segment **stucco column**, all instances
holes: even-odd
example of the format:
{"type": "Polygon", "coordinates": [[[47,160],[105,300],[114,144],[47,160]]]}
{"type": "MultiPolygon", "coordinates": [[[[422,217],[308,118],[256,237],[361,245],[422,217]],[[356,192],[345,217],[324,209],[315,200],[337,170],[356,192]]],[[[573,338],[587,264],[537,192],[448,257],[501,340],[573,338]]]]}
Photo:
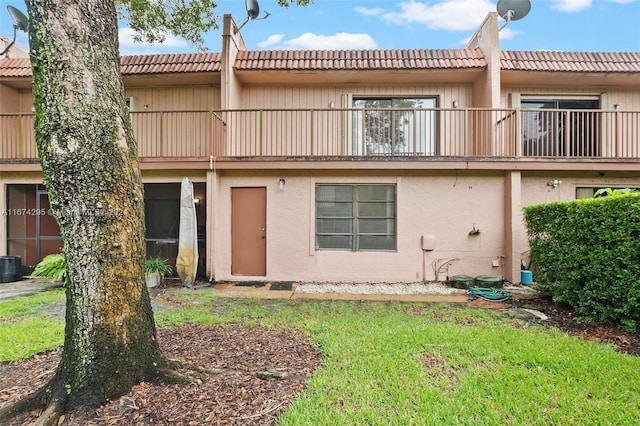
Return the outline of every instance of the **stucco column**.
{"type": "Polygon", "coordinates": [[[505,278],[513,283],[520,283],[520,278],[521,260],[523,240],[524,236],[522,207],[521,204],[521,172],[517,171],[505,171],[505,189],[504,198],[505,202],[504,215],[504,235],[505,257],[505,278]]]}
{"type": "Polygon", "coordinates": [[[206,191],[206,247],[207,252],[206,267],[206,272],[211,281],[215,281],[215,258],[216,236],[216,209],[215,207],[217,202],[218,190],[217,191],[218,179],[217,172],[214,168],[214,160],[212,156],[211,161],[211,169],[207,172],[206,191]]]}
{"type": "Polygon", "coordinates": [[[0,254],[7,255],[7,249],[8,251],[7,242],[7,222],[6,218],[7,208],[7,190],[6,192],[7,184],[3,182],[0,186],[0,209],[2,212],[2,220],[0,224],[0,254]]]}

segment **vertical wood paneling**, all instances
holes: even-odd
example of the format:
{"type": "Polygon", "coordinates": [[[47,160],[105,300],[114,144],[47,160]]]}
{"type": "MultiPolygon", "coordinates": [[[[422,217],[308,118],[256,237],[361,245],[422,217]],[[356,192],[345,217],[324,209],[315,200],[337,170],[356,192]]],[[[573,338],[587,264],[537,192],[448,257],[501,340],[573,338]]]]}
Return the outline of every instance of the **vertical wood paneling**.
{"type": "MultiPolygon", "coordinates": [[[[342,97],[346,94],[357,96],[437,96],[439,108],[451,108],[454,100],[458,102],[458,107],[462,108],[472,104],[472,87],[468,85],[384,85],[286,86],[269,85],[271,86],[245,86],[241,109],[328,109],[332,103],[337,108],[342,108],[342,97]]],[[[229,150],[234,151],[247,143],[256,143],[256,139],[271,141],[267,146],[263,146],[256,155],[341,155],[344,147],[343,122],[345,112],[338,111],[334,113],[328,112],[317,113],[301,112],[285,121],[272,112],[269,120],[265,120],[261,129],[257,124],[252,129],[235,129],[229,150]],[[275,129],[276,124],[280,130],[275,129]]],[[[442,133],[446,139],[441,140],[441,145],[447,145],[450,153],[462,154],[470,149],[458,131],[442,133]]]]}
{"type": "Polygon", "coordinates": [[[278,86],[246,87],[241,108],[247,109],[264,108],[298,108],[302,109],[315,108],[327,108],[330,102],[334,102],[336,106],[340,106],[342,94],[350,93],[363,96],[439,96],[439,107],[450,108],[454,99],[458,102],[460,108],[471,105],[472,93],[470,85],[415,86],[386,86],[382,85],[368,86],[346,86],[303,87],[297,86],[278,86]]]}
{"type": "Polygon", "coordinates": [[[172,113],[168,111],[199,111],[216,110],[220,108],[220,87],[202,86],[185,87],[135,88],[126,90],[126,96],[134,98],[133,111],[146,111],[150,113],[133,114],[135,131],[141,157],[200,157],[209,155],[210,136],[209,121],[209,114],[204,112],[190,113],[172,113]],[[162,113],[151,113],[151,111],[166,111],[162,113]]]}
{"type": "Polygon", "coordinates": [[[186,110],[195,109],[199,110],[208,109],[220,109],[220,88],[208,86],[194,86],[192,87],[143,88],[126,89],[126,96],[134,98],[134,110],[144,110],[144,105],[148,105],[148,110],[186,110]]]}

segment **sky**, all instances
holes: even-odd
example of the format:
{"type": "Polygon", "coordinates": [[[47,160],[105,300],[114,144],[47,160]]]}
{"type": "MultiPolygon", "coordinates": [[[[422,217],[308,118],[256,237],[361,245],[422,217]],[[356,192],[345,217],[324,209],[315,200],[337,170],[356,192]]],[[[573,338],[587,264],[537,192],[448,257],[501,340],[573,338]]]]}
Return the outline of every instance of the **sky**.
{"type": "MultiPolygon", "coordinates": [[[[259,0],[261,19],[267,10],[271,15],[266,19],[248,21],[241,31],[248,50],[367,49],[462,49],[488,13],[496,10],[496,0],[318,0],[306,7],[292,6],[285,9],[276,5],[276,0],[259,0]]],[[[500,45],[503,50],[595,51],[620,52],[640,52],[640,0],[531,0],[531,11],[525,18],[511,22],[500,31],[500,45]]],[[[120,22],[120,49],[122,54],[187,53],[198,51],[184,40],[169,36],[163,45],[150,45],[132,42],[132,33],[125,22],[120,22]]],[[[246,19],[245,0],[219,0],[215,13],[220,19],[220,28],[223,14],[231,14],[240,26],[246,19]]],[[[6,5],[11,5],[27,12],[22,0],[0,0],[0,34],[9,38],[13,37],[12,26],[13,22],[6,11],[6,5]]],[[[205,35],[205,46],[209,51],[218,52],[221,48],[221,28],[205,35]]],[[[20,33],[18,43],[26,47],[26,35],[20,33]]],[[[506,22],[499,19],[499,26],[506,22]]]]}

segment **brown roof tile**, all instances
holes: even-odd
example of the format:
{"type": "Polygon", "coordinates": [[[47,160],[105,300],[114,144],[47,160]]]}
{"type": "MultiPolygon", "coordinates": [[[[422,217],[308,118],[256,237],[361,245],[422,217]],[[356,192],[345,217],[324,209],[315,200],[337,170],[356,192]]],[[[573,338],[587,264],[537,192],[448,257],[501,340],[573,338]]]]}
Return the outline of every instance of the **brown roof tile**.
{"type": "Polygon", "coordinates": [[[551,51],[501,51],[501,68],[505,70],[536,71],[586,72],[599,73],[640,73],[640,52],[573,52],[551,51]]]}
{"type": "Polygon", "coordinates": [[[5,77],[31,77],[31,67],[29,59],[25,58],[7,58],[0,61],[0,76],[5,77]]]}
{"type": "MultiPolygon", "coordinates": [[[[442,69],[481,68],[487,66],[480,49],[452,49],[432,50],[417,49],[413,50],[363,50],[313,51],[309,50],[299,51],[240,51],[234,65],[237,70],[376,70],[399,69],[442,69]]],[[[503,70],[566,72],[629,73],[640,73],[640,52],[562,52],[540,51],[501,51],[501,66],[503,70]]],[[[221,53],[193,53],[188,54],[136,55],[121,57],[122,75],[177,73],[200,72],[219,72],[221,68],[221,53]]],[[[22,58],[6,58],[0,61],[0,77],[31,77],[30,60],[22,58]]]]}
{"type": "Polygon", "coordinates": [[[437,50],[415,49],[411,50],[323,50],[316,51],[308,50],[297,51],[279,50],[255,51],[239,51],[234,67],[238,71],[253,70],[280,70],[284,71],[297,70],[375,70],[398,69],[435,69],[484,68],[487,64],[480,49],[437,50]]]}
{"type": "Polygon", "coordinates": [[[121,59],[121,68],[123,75],[146,74],[178,73],[199,72],[219,72],[221,68],[221,62],[220,53],[193,53],[191,54],[171,54],[149,55],[139,55],[123,56],[121,59]]]}
{"type": "MultiPolygon", "coordinates": [[[[121,70],[123,75],[150,74],[182,73],[193,72],[220,72],[221,66],[220,53],[196,53],[194,54],[172,54],[150,55],[134,55],[121,57],[121,70]]],[[[0,77],[31,77],[31,72],[30,63],[28,59],[4,59],[0,61],[0,77]]]]}

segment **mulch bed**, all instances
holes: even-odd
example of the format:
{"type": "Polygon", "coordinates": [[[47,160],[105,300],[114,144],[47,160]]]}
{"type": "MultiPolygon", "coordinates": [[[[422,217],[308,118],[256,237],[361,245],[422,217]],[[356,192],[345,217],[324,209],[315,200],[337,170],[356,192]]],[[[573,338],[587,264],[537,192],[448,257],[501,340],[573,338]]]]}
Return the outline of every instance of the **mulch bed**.
{"type": "MultiPolygon", "coordinates": [[[[321,363],[320,354],[313,348],[305,335],[297,331],[236,325],[220,326],[188,325],[167,330],[159,330],[159,339],[162,349],[167,356],[187,361],[209,370],[221,368],[244,371],[276,371],[288,375],[284,380],[265,380],[250,374],[239,373],[222,375],[198,372],[199,383],[184,385],[158,385],[143,383],[134,387],[130,393],[85,416],[65,419],[64,425],[191,425],[214,424],[237,425],[274,425],[278,415],[285,410],[292,399],[305,391],[305,381],[321,363]]],[[[553,303],[550,298],[529,296],[510,300],[509,305],[539,310],[548,316],[547,320],[538,322],[549,327],[556,327],[571,335],[607,342],[617,347],[619,351],[632,355],[640,356],[640,333],[627,333],[616,326],[578,321],[570,308],[553,303]]],[[[44,384],[52,375],[59,359],[57,351],[35,356],[16,364],[0,364],[0,406],[28,394],[44,384]]],[[[26,425],[32,422],[37,413],[32,413],[30,417],[17,418],[11,425],[26,425]]]]}
{"type": "MultiPolygon", "coordinates": [[[[305,381],[320,364],[321,358],[303,333],[297,331],[256,327],[249,328],[237,325],[219,326],[206,326],[189,325],[167,330],[159,330],[159,340],[163,351],[169,358],[187,361],[208,370],[228,369],[236,372],[222,375],[203,372],[194,373],[198,381],[187,385],[159,385],[144,383],[135,386],[130,393],[98,409],[95,413],[65,419],[64,425],[82,426],[91,425],[195,425],[214,424],[237,425],[266,425],[275,424],[276,419],[294,397],[305,390],[305,381]],[[274,371],[287,377],[283,379],[261,379],[253,375],[238,372],[243,371],[274,371]]],[[[52,376],[59,359],[59,353],[53,352],[36,356],[16,364],[0,364],[0,406],[26,395],[42,386],[52,376]]],[[[31,424],[38,412],[14,421],[11,425],[31,424]]]]}
{"type": "Polygon", "coordinates": [[[570,335],[579,337],[589,340],[595,340],[608,343],[616,347],[618,351],[631,355],[640,356],[640,333],[635,333],[625,332],[621,327],[613,325],[594,322],[586,322],[577,317],[571,308],[565,305],[554,303],[550,297],[538,296],[533,297],[517,298],[510,303],[515,306],[538,310],[546,315],[549,319],[540,322],[546,326],[558,328],[570,335]]]}

